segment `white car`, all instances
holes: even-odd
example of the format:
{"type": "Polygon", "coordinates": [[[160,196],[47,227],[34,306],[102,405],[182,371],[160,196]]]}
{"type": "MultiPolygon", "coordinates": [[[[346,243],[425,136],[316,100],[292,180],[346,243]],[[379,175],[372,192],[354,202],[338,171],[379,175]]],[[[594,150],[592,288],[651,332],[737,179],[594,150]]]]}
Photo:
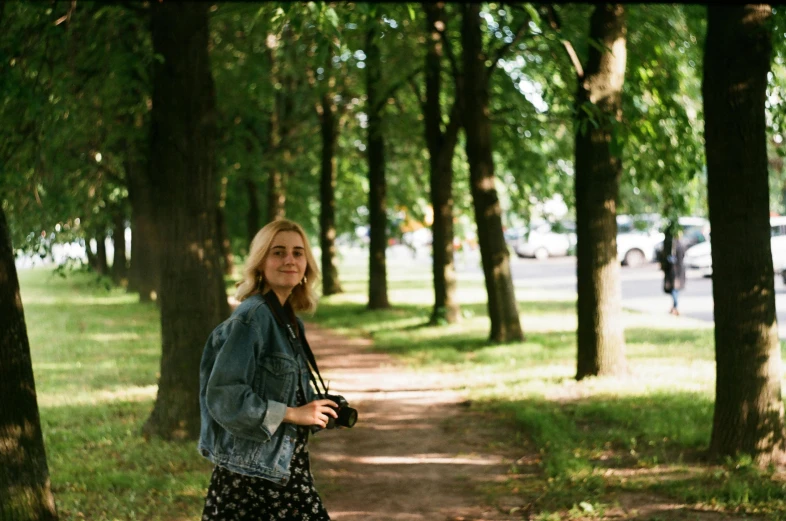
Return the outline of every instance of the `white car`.
{"type": "MultiPolygon", "coordinates": [[[[782,274],[785,284],[786,282],[786,216],[770,217],[771,237],[771,248],[773,260],[773,266],[775,274],[782,274]]],[[[684,258],[684,263],[687,268],[700,271],[704,276],[712,276],[712,268],[711,241],[707,241],[695,245],[687,249],[684,258]]]]}
{"type": "Polygon", "coordinates": [[[647,262],[655,261],[655,252],[657,244],[663,242],[664,234],[658,230],[661,217],[655,214],[637,216],[617,215],[617,249],[619,261],[624,265],[631,267],[635,267],[647,262]]]}
{"type": "Polygon", "coordinates": [[[551,223],[546,221],[537,221],[532,223],[531,227],[522,234],[515,243],[514,251],[520,257],[533,257],[539,260],[543,260],[549,257],[567,255],[576,244],[575,225],[570,222],[551,223]]]}

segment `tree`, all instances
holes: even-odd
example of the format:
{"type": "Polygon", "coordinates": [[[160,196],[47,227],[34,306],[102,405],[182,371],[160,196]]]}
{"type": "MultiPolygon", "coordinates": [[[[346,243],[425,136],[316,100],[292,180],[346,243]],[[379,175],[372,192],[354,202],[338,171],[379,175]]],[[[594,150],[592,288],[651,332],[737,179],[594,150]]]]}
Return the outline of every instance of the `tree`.
{"type": "MultiPolygon", "coordinates": [[[[336,164],[336,148],[338,136],[338,119],[340,115],[336,106],[335,99],[336,94],[330,88],[335,82],[333,75],[328,73],[328,88],[322,93],[317,108],[320,119],[320,127],[322,140],[320,186],[320,232],[321,264],[323,295],[328,296],[342,292],[337,269],[334,262],[336,251],[335,241],[336,237],[335,212],[336,164]]],[[[326,72],[332,70],[332,52],[328,52],[325,67],[326,72]]]]}
{"type": "Polygon", "coordinates": [[[367,131],[367,149],[369,185],[369,296],[368,309],[382,309],[390,306],[387,293],[387,267],[386,263],[387,231],[386,199],[387,183],[385,176],[385,142],[383,132],[385,100],[382,93],[382,67],[377,20],[369,16],[366,37],[366,84],[368,124],[367,131]]]}
{"type": "Polygon", "coordinates": [[[710,453],[716,456],[750,455],[759,463],[765,465],[783,458],[786,453],[784,433],[784,412],[781,391],[782,368],[776,315],[772,257],[770,241],[768,170],[766,142],[765,96],[772,50],[771,7],[767,5],[709,6],[705,52],[703,86],[710,223],[712,227],[713,294],[715,309],[716,395],[710,453]]]}
{"type": "MultiPolygon", "coordinates": [[[[577,227],[577,278],[578,350],[576,379],[599,375],[618,375],[626,372],[625,344],[621,316],[621,286],[616,241],[616,209],[621,171],[621,100],[626,64],[626,35],[625,8],[620,4],[600,4],[595,7],[590,22],[588,57],[585,68],[569,41],[563,40],[578,80],[575,107],[575,192],[577,227]]],[[[559,29],[561,25],[555,11],[550,9],[552,27],[559,29]]]]}
{"type": "MultiPolygon", "coordinates": [[[[454,323],[460,319],[460,309],[455,296],[456,284],[453,241],[454,237],[453,216],[453,159],[461,125],[461,94],[457,91],[443,132],[442,99],[442,60],[449,41],[446,33],[446,19],[444,2],[422,4],[426,13],[426,34],[427,50],[425,67],[426,97],[421,103],[425,124],[425,134],[429,155],[431,204],[433,209],[432,240],[433,259],[434,305],[430,321],[434,324],[441,322],[454,323]]],[[[452,72],[458,87],[463,81],[457,68],[452,72]]],[[[455,65],[455,57],[450,54],[451,63],[455,65]]]]}
{"type": "Polygon", "coordinates": [[[155,63],[153,71],[153,101],[151,136],[151,168],[155,176],[156,211],[161,244],[160,257],[162,266],[160,303],[162,332],[162,358],[158,394],[154,408],[144,427],[145,435],[156,435],[167,439],[196,438],[199,432],[198,376],[202,345],[212,329],[229,314],[215,230],[217,197],[214,169],[214,147],[216,116],[214,89],[208,54],[208,3],[183,4],[166,2],[151,4],[151,24],[154,52],[163,58],[155,63]]]}
{"type": "Polygon", "coordinates": [[[488,297],[488,308],[491,325],[490,339],[495,342],[508,342],[524,339],[521,327],[510,269],[510,255],[505,242],[502,227],[500,202],[496,192],[491,140],[491,124],[489,118],[489,98],[488,79],[502,52],[493,57],[491,66],[485,65],[489,57],[483,47],[479,4],[465,4],[462,22],[463,71],[463,125],[466,136],[466,151],[470,169],[470,181],[486,288],[488,297]]]}
{"type": "Polygon", "coordinates": [[[39,417],[31,357],[17,275],[14,261],[15,257],[4,212],[0,204],[0,395],[4,401],[0,411],[0,504],[0,519],[18,521],[56,521],[58,517],[50,483],[44,443],[39,417]]]}

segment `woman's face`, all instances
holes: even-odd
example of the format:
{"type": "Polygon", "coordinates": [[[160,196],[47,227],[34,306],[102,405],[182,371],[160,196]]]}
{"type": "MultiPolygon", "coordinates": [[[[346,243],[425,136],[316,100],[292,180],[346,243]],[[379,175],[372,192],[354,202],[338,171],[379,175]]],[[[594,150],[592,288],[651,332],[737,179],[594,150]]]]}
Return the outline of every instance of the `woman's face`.
{"type": "Polygon", "coordinates": [[[264,276],[268,285],[280,297],[286,298],[295,286],[300,283],[306,273],[307,263],[304,241],[298,232],[291,231],[283,231],[276,234],[274,238],[264,264],[264,276]]]}

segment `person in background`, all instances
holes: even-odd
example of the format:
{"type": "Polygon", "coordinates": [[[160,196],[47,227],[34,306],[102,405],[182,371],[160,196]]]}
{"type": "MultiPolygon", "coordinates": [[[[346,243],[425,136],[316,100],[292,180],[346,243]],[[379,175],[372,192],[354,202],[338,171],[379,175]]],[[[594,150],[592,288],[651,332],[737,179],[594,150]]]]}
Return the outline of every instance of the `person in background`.
{"type": "Polygon", "coordinates": [[[672,296],[673,303],[670,313],[674,315],[680,315],[678,307],[679,301],[678,296],[680,291],[685,288],[686,278],[684,262],[685,249],[681,241],[681,232],[678,225],[672,222],[669,226],[666,231],[663,250],[661,252],[660,264],[664,275],[663,288],[664,292],[672,296]]]}

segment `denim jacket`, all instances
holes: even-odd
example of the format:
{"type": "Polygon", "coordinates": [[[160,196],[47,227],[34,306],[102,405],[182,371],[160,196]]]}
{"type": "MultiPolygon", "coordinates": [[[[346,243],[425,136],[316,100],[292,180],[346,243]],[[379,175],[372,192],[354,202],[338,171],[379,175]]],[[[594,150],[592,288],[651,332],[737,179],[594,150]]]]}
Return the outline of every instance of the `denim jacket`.
{"type": "MultiPolygon", "coordinates": [[[[205,344],[200,367],[200,397],[201,427],[198,451],[214,464],[245,475],[264,478],[284,485],[290,478],[289,468],[297,435],[297,425],[282,422],[287,408],[296,406],[298,384],[302,386],[308,403],[317,398],[310,384],[307,362],[295,352],[288,337],[287,329],[277,321],[264,297],[255,294],[242,302],[229,318],[214,329],[205,344]]],[[[301,331],[302,322],[297,318],[301,331]]]]}

